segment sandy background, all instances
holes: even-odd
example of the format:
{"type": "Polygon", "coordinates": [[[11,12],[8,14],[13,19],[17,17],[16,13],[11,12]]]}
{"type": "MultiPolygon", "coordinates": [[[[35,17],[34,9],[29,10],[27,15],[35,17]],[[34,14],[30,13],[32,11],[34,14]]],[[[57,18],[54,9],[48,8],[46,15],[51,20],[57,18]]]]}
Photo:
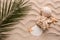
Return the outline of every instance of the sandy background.
{"type": "MultiPolygon", "coordinates": [[[[57,26],[57,24],[60,24],[60,4],[60,0],[33,0],[29,1],[34,3],[34,5],[33,3],[32,8],[38,10],[36,11],[34,10],[29,12],[27,16],[23,18],[25,19],[21,21],[20,20],[19,24],[18,24],[13,27],[16,27],[16,29],[8,33],[11,34],[6,40],[60,40],[60,36],[55,34],[55,32],[56,31],[51,31],[55,29],[50,29],[50,30],[42,34],[41,36],[37,37],[32,35],[27,31],[29,27],[33,27],[31,26],[35,25],[35,21],[39,18],[39,14],[36,12],[41,10],[38,9],[45,6],[49,6],[53,11],[52,13],[54,16],[55,17],[58,19],[59,19],[59,21],[56,25],[52,25],[55,27],[59,27],[56,29],[60,29],[60,26],[57,26]],[[35,7],[38,6],[40,8],[35,7]],[[34,6],[35,3],[36,6],[34,6]],[[53,34],[51,33],[53,32],[53,34]]],[[[57,33],[58,33],[58,32],[57,31],[57,33]]],[[[59,34],[60,34],[60,33],[59,32],[59,34]]]]}

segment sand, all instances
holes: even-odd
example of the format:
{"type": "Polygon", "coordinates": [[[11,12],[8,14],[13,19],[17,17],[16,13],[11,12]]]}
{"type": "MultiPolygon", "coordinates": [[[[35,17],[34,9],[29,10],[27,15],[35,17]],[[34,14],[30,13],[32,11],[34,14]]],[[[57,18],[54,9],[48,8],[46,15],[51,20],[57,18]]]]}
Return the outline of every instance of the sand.
{"type": "Polygon", "coordinates": [[[8,33],[11,34],[6,40],[60,40],[60,36],[59,37],[60,34],[60,32],[59,32],[52,28],[45,32],[40,36],[36,36],[38,37],[31,35],[28,31],[29,27],[33,27],[31,26],[35,25],[36,20],[39,18],[39,15],[37,11],[39,11],[41,10],[39,9],[40,8],[45,6],[48,6],[53,10],[52,15],[58,19],[59,21],[54,25],[50,25],[52,26],[58,30],[60,31],[60,27],[57,25],[60,25],[60,0],[32,0],[30,1],[34,3],[32,6],[32,8],[38,10],[36,11],[34,10],[35,11],[30,11],[26,17],[24,17],[24,20],[20,21],[19,24],[18,24],[13,27],[16,27],[16,29],[8,33]],[[39,8],[37,8],[38,7],[34,6],[35,3],[39,8]],[[58,33],[59,35],[57,35],[58,33]]]}

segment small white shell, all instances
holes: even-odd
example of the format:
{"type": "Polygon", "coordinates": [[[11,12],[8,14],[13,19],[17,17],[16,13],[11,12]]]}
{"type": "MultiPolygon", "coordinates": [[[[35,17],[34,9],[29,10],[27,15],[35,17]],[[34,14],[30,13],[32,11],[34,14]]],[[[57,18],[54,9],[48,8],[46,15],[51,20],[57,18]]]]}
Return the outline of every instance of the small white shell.
{"type": "Polygon", "coordinates": [[[46,13],[51,13],[52,12],[51,8],[47,7],[42,7],[42,11],[46,13]]]}
{"type": "Polygon", "coordinates": [[[42,16],[49,17],[50,17],[52,12],[51,8],[47,7],[43,7],[41,8],[42,14],[42,16]]]}
{"type": "Polygon", "coordinates": [[[35,25],[30,29],[32,30],[31,33],[33,36],[39,36],[43,33],[42,29],[41,29],[36,25],[35,25]]]}

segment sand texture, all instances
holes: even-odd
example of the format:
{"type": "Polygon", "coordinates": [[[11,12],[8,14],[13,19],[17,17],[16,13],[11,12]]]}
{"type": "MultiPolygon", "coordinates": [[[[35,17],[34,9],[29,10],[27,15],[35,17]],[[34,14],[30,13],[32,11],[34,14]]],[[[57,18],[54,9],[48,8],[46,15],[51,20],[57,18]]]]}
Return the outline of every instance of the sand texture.
{"type": "Polygon", "coordinates": [[[33,9],[35,9],[35,10],[30,11],[26,17],[24,17],[24,20],[20,21],[20,23],[16,25],[15,25],[16,29],[8,33],[11,34],[6,40],[60,40],[60,36],[59,35],[60,35],[60,26],[59,26],[60,25],[60,0],[31,0],[31,2],[33,2],[32,7],[33,9]],[[52,24],[51,26],[54,28],[49,29],[49,30],[42,34],[42,35],[37,37],[32,35],[28,32],[29,27],[31,27],[36,24],[36,23],[35,24],[36,20],[39,18],[39,14],[38,13],[40,10],[39,8],[46,6],[50,7],[54,11],[52,13],[53,16],[58,19],[58,22],[55,25],[52,24]],[[35,7],[38,6],[38,7],[35,7]],[[37,5],[35,6],[35,5],[37,5]],[[36,11],[36,10],[38,10],[36,11]],[[38,11],[38,12],[37,11],[38,11]]]}

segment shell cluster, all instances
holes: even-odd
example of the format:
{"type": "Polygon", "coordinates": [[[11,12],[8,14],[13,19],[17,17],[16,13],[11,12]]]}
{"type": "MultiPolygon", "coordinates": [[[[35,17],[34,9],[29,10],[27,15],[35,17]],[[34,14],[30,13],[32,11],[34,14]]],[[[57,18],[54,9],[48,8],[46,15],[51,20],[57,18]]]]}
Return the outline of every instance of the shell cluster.
{"type": "Polygon", "coordinates": [[[41,16],[40,19],[37,20],[37,24],[30,28],[30,33],[35,36],[39,36],[42,35],[43,32],[43,30],[47,30],[50,27],[50,24],[53,24],[54,22],[56,22],[55,18],[54,17],[52,17],[51,13],[52,13],[52,10],[49,7],[43,7],[41,8],[42,14],[41,16]],[[53,19],[54,19],[54,20],[53,19]],[[38,26],[37,26],[38,25],[38,26]]]}

